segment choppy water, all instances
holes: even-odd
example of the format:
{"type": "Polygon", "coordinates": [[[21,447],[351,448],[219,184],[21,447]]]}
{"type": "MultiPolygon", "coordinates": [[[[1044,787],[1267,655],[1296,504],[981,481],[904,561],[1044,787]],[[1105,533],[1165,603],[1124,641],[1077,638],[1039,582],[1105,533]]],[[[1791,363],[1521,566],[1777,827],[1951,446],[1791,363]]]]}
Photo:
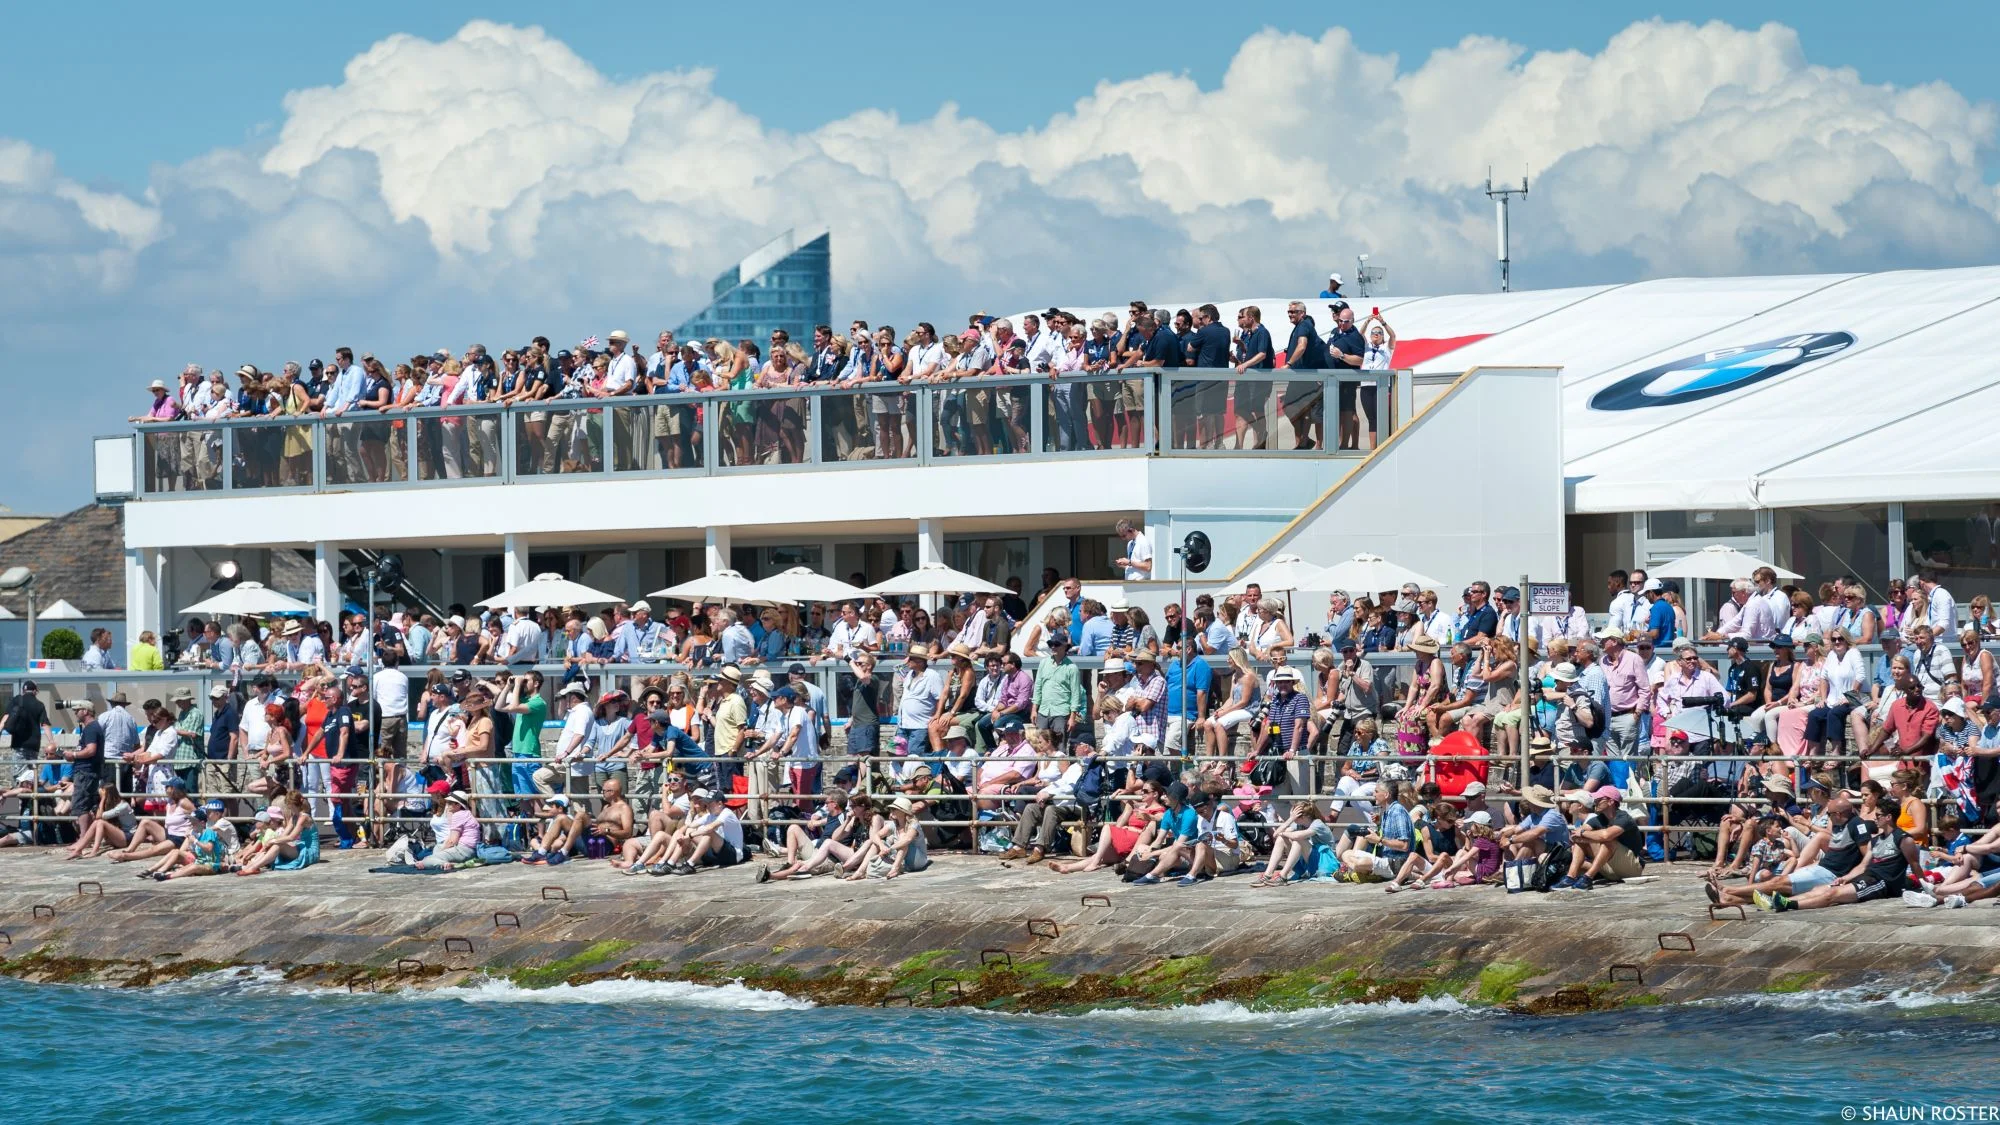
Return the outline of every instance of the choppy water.
{"type": "Polygon", "coordinates": [[[952,1010],[822,1008],[746,987],[619,981],[529,991],[496,982],[423,994],[359,996],[297,990],[268,973],[229,973],[143,990],[0,983],[0,1119],[25,1122],[183,1120],[213,1112],[228,1121],[689,1121],[913,1122],[1022,1119],[1050,1122],[1416,1121],[1500,1117],[1537,1121],[1680,1121],[1843,1120],[1842,1108],[1999,1103],[2000,1005],[1917,994],[1806,994],[1573,1017],[1539,1018],[1470,1010],[1452,1001],[1346,1006],[1288,1013],[1255,1013],[1232,1003],[1072,1016],[1011,1016],[952,1010]]]}

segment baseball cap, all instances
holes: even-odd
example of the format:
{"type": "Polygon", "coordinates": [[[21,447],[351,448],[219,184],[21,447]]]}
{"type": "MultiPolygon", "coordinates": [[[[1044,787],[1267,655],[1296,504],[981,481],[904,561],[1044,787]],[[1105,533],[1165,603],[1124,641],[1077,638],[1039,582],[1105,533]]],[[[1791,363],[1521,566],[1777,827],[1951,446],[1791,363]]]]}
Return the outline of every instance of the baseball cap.
{"type": "Polygon", "coordinates": [[[1592,803],[1608,799],[1614,802],[1622,802],[1623,794],[1617,787],[1609,785],[1604,785],[1593,791],[1589,798],[1592,803]]]}
{"type": "Polygon", "coordinates": [[[803,676],[808,674],[808,670],[805,664],[798,662],[791,663],[787,670],[788,675],[792,675],[803,676]]]}
{"type": "Polygon", "coordinates": [[[1482,796],[1486,793],[1486,788],[1482,782],[1476,781],[1472,781],[1465,786],[1460,795],[1467,798],[1482,796]]]}
{"type": "Polygon", "coordinates": [[[1481,809],[1470,814],[1465,818],[1469,822],[1487,826],[1491,826],[1492,818],[1490,812],[1481,809]]]}
{"type": "Polygon", "coordinates": [[[230,690],[228,686],[224,683],[217,683],[211,686],[209,694],[211,698],[219,698],[228,695],[230,690]]]}
{"type": "Polygon", "coordinates": [[[426,791],[433,796],[442,797],[448,795],[451,790],[450,783],[442,779],[429,784],[426,791]]]}
{"type": "Polygon", "coordinates": [[[999,717],[994,723],[994,728],[999,731],[1014,731],[1024,729],[1024,723],[1020,715],[1011,713],[999,717]]]}
{"type": "Polygon", "coordinates": [[[1647,579],[1642,588],[1642,592],[1663,592],[1665,588],[1664,584],[1660,579],[1654,578],[1647,579]]]}

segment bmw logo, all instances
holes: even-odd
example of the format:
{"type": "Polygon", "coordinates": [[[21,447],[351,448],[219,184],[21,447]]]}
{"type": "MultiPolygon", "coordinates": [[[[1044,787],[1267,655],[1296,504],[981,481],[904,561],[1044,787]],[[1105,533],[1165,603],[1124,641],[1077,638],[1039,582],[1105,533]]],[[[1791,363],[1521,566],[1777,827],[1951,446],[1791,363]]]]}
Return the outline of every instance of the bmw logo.
{"type": "Polygon", "coordinates": [[[1809,333],[1685,357],[1629,376],[1595,393],[1588,404],[1595,410],[1620,411],[1693,402],[1761,382],[1807,363],[1826,358],[1851,346],[1856,339],[1848,332],[1809,333]]]}

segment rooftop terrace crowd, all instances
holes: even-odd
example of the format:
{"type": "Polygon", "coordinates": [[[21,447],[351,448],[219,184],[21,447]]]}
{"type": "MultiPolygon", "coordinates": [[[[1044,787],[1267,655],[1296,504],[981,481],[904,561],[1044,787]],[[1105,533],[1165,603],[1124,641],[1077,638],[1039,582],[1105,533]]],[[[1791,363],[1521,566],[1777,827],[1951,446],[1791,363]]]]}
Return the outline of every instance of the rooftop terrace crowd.
{"type": "MultiPolygon", "coordinates": [[[[2000,886],[2000,695],[1987,642],[2000,623],[1981,598],[1964,615],[1934,575],[1918,575],[1876,603],[1851,578],[1801,590],[1764,571],[1737,585],[1713,624],[1691,621],[1674,582],[1614,571],[1608,619],[1572,611],[1523,621],[1519,591],[1475,581],[1453,598],[1422,587],[1330,596],[1322,615],[1257,588],[1146,612],[1085,597],[1079,580],[1048,573],[1038,595],[948,597],[935,611],[873,599],[816,610],[635,602],[598,612],[349,615],[337,624],[274,619],[222,628],[196,619],[166,651],[134,654],[210,674],[208,711],[188,689],[156,701],[67,702],[76,733],[58,737],[49,708],[30,684],[7,709],[18,824],[0,842],[134,862],[150,878],[309,867],[327,831],[338,846],[383,848],[384,869],[603,860],[627,874],[669,875],[748,863],[761,883],[821,875],[898,878],[920,872],[940,848],[1186,887],[1242,870],[1262,887],[1330,880],[1428,892],[1491,883],[1514,889],[1589,890],[1670,858],[1707,863],[1709,899],[1786,910],[1886,899],[1922,906],[1976,903],[2000,886]],[[1530,707],[1517,695],[1525,660],[1530,707]],[[1856,645],[1881,646],[1872,667],[1856,645]]],[[[1121,524],[1127,572],[1146,573],[1154,552],[1143,531],[1121,524]]]]}
{"type": "MultiPolygon", "coordinates": [[[[826,455],[833,460],[907,458],[916,445],[914,391],[971,383],[940,395],[935,425],[940,456],[981,456],[1027,451],[1032,425],[1022,379],[1053,380],[1045,415],[1052,450],[1138,448],[1144,438],[1145,378],[1110,379],[1191,368],[1223,372],[1387,372],[1396,336],[1379,314],[1356,325],[1354,309],[1338,298],[1327,306],[1331,329],[1323,333],[1303,302],[1292,302],[1275,334],[1254,305],[1239,311],[1233,331],[1213,304],[1171,311],[1132,301],[1126,315],[1088,318],[1057,308],[1011,320],[978,313],[957,331],[921,322],[908,331],[855,319],[844,333],[820,324],[805,341],[777,329],[765,340],[681,340],[662,330],[649,354],[621,329],[560,349],[544,335],[495,353],[483,344],[387,360],[341,345],[328,360],[288,361],[269,371],[249,362],[235,368],[235,388],[222,370],[187,364],[176,383],[154,379],[151,403],[131,420],[142,425],[198,420],[263,419],[273,424],[239,434],[233,456],[242,487],[301,486],[311,479],[314,431],[286,420],[336,419],[325,454],[334,483],[387,482],[398,477],[414,442],[420,479],[498,476],[504,454],[497,405],[518,408],[517,471],[530,473],[626,470],[698,467],[703,457],[705,397],[732,391],[869,390],[846,398],[826,423],[826,455]],[[973,381],[1004,377],[1018,382],[986,390],[973,381]],[[617,412],[605,420],[583,408],[594,404],[617,412]],[[395,417],[422,409],[440,413],[414,420],[395,417]]],[[[1288,394],[1281,383],[1266,396],[1204,388],[1173,414],[1179,448],[1314,448],[1328,442],[1317,386],[1302,383],[1288,394]]],[[[804,400],[776,394],[719,403],[715,436],[726,464],[801,463],[808,454],[804,400]]],[[[213,488],[224,467],[219,435],[196,431],[152,449],[150,471],[160,491],[213,488]]],[[[1359,381],[1339,386],[1335,448],[1363,449],[1379,417],[1376,387],[1359,381]]]]}

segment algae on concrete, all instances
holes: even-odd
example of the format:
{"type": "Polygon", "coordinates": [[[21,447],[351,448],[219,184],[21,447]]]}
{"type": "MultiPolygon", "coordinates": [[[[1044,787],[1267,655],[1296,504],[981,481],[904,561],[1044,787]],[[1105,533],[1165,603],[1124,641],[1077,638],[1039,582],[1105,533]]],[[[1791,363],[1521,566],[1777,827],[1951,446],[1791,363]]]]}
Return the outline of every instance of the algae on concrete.
{"type": "Polygon", "coordinates": [[[553,986],[594,967],[602,965],[633,945],[631,941],[610,939],[598,942],[571,956],[540,967],[517,970],[510,979],[521,987],[539,989],[553,986]]]}
{"type": "Polygon", "coordinates": [[[1543,971],[1527,963],[1496,961],[1481,970],[1477,979],[1477,998],[1480,1002],[1492,1005],[1512,1003],[1516,998],[1521,983],[1539,974],[1543,971]]]}

